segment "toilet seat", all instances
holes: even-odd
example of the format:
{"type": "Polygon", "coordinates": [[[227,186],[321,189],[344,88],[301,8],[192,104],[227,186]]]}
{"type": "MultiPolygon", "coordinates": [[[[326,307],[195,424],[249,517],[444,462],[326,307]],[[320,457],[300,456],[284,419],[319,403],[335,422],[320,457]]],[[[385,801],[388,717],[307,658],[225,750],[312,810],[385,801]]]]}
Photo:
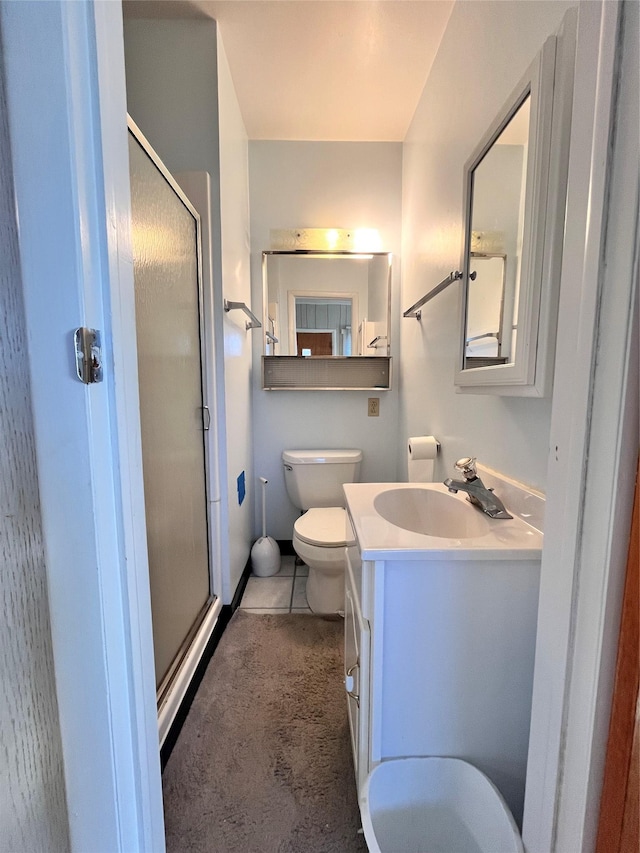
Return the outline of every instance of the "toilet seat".
{"type": "Polygon", "coordinates": [[[341,507],[323,507],[321,508],[312,508],[297,519],[294,525],[294,532],[300,540],[310,545],[328,548],[343,548],[346,544],[346,516],[345,509],[341,507]]]}

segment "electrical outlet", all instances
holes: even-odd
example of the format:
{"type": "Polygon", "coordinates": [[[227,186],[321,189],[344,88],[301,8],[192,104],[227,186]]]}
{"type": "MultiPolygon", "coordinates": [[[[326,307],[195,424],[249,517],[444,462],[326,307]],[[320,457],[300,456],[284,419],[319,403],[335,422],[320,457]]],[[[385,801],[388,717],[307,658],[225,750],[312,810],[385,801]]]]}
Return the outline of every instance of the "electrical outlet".
{"type": "Polygon", "coordinates": [[[368,417],[379,417],[379,398],[368,398],[368,417]]]}

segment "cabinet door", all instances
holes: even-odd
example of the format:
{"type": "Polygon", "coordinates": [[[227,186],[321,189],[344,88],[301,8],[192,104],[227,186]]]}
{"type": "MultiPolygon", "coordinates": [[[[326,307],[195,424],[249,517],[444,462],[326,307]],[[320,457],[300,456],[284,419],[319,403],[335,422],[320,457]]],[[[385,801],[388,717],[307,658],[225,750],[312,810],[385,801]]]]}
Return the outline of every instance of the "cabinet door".
{"type": "Polygon", "coordinates": [[[348,564],[345,591],[345,652],[344,661],[349,720],[357,787],[359,793],[369,772],[369,737],[370,633],[368,624],[362,617],[360,607],[354,588],[352,576],[348,564]]]}

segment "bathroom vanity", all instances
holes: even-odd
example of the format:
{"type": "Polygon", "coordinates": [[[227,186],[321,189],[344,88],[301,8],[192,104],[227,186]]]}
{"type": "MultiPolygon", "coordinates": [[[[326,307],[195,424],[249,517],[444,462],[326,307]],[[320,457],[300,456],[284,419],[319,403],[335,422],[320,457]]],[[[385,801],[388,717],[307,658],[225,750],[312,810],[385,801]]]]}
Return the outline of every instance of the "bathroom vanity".
{"type": "Polygon", "coordinates": [[[345,484],[348,532],[345,619],[345,683],[358,791],[360,796],[367,776],[378,763],[392,758],[414,756],[447,756],[463,758],[484,772],[501,792],[518,822],[522,815],[529,733],[542,535],[541,530],[542,497],[496,479],[496,490],[515,517],[509,520],[491,520],[467,502],[462,494],[453,495],[441,484],[345,484]],[[434,523],[442,536],[433,535],[434,523]]]}

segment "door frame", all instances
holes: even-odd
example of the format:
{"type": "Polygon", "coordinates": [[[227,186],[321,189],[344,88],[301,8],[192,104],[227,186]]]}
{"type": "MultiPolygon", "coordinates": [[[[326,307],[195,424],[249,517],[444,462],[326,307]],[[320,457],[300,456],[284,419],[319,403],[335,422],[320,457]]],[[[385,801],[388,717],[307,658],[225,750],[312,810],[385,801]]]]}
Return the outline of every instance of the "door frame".
{"type": "Polygon", "coordinates": [[[574,97],[550,441],[532,715],[522,838],[528,853],[559,853],[594,850],[612,691],[627,545],[629,536],[638,441],[638,185],[628,178],[638,172],[637,122],[622,115],[638,115],[632,61],[621,75],[623,22],[632,34],[638,5],[614,0],[579,3],[574,97]]]}
{"type": "Polygon", "coordinates": [[[0,3],[0,10],[24,297],[54,659],[71,845],[76,851],[161,851],[165,849],[141,454],[132,255],[122,14],[120,2],[50,0],[46,3],[0,3]],[[101,330],[104,380],[99,384],[85,386],[76,379],[72,355],[72,331],[82,325],[101,330]]]}

